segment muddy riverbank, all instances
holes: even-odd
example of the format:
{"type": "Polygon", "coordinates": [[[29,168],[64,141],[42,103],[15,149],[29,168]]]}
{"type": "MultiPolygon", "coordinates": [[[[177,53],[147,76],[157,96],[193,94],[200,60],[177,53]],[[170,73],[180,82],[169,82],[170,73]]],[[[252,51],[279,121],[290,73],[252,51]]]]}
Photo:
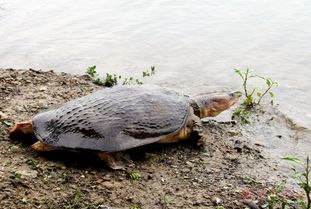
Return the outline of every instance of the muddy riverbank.
{"type": "MultiPolygon", "coordinates": [[[[0,81],[0,196],[1,208],[144,208],[215,208],[217,197],[224,208],[243,208],[245,202],[255,208],[255,204],[263,204],[267,190],[286,178],[285,167],[278,159],[286,154],[292,154],[292,149],[294,145],[298,147],[303,146],[308,153],[306,144],[309,136],[308,131],[296,126],[273,107],[258,113],[252,120],[252,125],[210,123],[206,123],[204,127],[205,133],[211,136],[209,141],[204,147],[198,148],[190,142],[174,144],[167,146],[153,145],[125,152],[134,162],[134,166],[128,168],[124,171],[113,171],[97,159],[93,153],[84,153],[56,152],[45,154],[36,154],[22,138],[13,141],[8,138],[8,130],[18,121],[30,119],[34,114],[59,105],[71,99],[85,95],[100,88],[92,83],[88,76],[77,76],[64,73],[56,73],[48,71],[1,69],[0,81]],[[136,179],[131,178],[132,172],[139,173],[140,177],[136,179]]],[[[290,192],[292,198],[297,194],[290,192]]]]}

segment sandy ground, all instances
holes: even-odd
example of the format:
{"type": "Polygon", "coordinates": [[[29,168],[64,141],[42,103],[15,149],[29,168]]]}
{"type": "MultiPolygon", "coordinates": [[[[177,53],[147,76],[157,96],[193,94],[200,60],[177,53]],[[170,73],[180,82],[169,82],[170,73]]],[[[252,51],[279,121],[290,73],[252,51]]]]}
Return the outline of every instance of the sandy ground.
{"type": "MultiPolygon", "coordinates": [[[[41,154],[34,152],[29,146],[31,142],[21,137],[16,140],[8,139],[8,131],[16,121],[27,120],[37,113],[59,105],[71,99],[87,94],[100,88],[94,85],[87,76],[76,76],[63,73],[59,74],[52,71],[47,72],[31,70],[22,70],[2,69],[0,76],[0,194],[0,208],[132,208],[215,208],[222,205],[226,208],[243,208],[247,205],[251,208],[260,208],[255,204],[259,205],[265,202],[265,195],[269,189],[284,178],[278,171],[277,162],[269,160],[269,152],[264,151],[265,145],[253,142],[248,130],[240,124],[205,123],[204,132],[212,137],[205,146],[200,148],[189,142],[167,145],[152,145],[129,151],[124,153],[132,158],[135,164],[124,171],[113,171],[102,162],[97,159],[95,154],[87,152],[75,153],[63,151],[41,154]],[[139,178],[133,180],[133,173],[140,174],[139,178]]],[[[274,128],[269,124],[270,129],[274,128]]]]}

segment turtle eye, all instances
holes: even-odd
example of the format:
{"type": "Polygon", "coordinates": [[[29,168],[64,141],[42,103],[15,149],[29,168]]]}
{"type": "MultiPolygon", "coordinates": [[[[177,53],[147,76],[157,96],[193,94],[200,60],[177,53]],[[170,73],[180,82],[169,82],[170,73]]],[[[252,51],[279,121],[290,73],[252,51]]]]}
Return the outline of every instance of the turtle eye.
{"type": "Polygon", "coordinates": [[[214,98],[214,100],[213,101],[219,104],[226,102],[225,101],[225,99],[221,98],[214,98]]]}

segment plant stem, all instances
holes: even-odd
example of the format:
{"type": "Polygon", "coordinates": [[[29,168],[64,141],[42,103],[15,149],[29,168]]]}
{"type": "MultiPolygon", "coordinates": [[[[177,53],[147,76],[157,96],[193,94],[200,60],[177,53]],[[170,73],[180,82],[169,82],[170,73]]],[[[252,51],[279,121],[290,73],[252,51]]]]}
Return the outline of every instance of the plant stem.
{"type": "Polygon", "coordinates": [[[248,77],[249,69],[247,69],[245,75],[243,85],[244,90],[245,94],[245,97],[248,97],[247,87],[247,83],[248,77]]]}
{"type": "MultiPolygon", "coordinates": [[[[307,188],[309,188],[309,178],[310,169],[309,162],[309,156],[307,156],[306,172],[306,180],[307,188]]],[[[307,200],[307,209],[310,209],[311,204],[310,193],[309,189],[308,190],[307,192],[306,190],[307,200]]]]}
{"type": "Polygon", "coordinates": [[[262,98],[267,94],[274,84],[272,84],[272,85],[268,87],[264,93],[262,94],[257,103],[259,105],[261,101],[262,98]]]}

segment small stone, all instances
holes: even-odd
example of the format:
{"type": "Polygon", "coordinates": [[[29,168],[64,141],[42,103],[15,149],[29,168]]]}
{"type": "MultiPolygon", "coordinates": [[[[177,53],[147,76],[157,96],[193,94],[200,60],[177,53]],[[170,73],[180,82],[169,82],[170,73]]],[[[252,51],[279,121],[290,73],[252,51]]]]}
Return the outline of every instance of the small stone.
{"type": "Polygon", "coordinates": [[[59,178],[58,177],[57,173],[53,171],[49,174],[55,179],[59,178]]]}
{"type": "Polygon", "coordinates": [[[237,151],[235,152],[241,153],[242,152],[242,148],[238,146],[236,146],[233,148],[237,151]]]}
{"type": "Polygon", "coordinates": [[[109,190],[114,189],[120,187],[122,184],[118,182],[112,181],[104,181],[106,182],[102,182],[102,185],[108,189],[111,189],[109,190]]]}
{"type": "Polygon", "coordinates": [[[30,170],[26,169],[28,170],[19,170],[15,172],[21,174],[22,178],[24,177],[35,178],[37,177],[38,172],[34,170],[30,170]]]}
{"type": "Polygon", "coordinates": [[[256,204],[256,203],[250,200],[243,200],[242,203],[246,206],[251,209],[260,209],[256,204]]]}
{"type": "Polygon", "coordinates": [[[190,172],[190,169],[188,168],[184,168],[180,170],[182,173],[186,173],[190,172]]]}
{"type": "Polygon", "coordinates": [[[13,153],[15,153],[19,151],[20,149],[18,146],[14,145],[11,147],[10,146],[10,151],[13,153]]]}
{"type": "Polygon", "coordinates": [[[6,119],[7,117],[7,115],[0,111],[0,119],[6,119]]]}
{"type": "Polygon", "coordinates": [[[47,89],[47,87],[45,86],[41,86],[39,89],[39,91],[46,91],[47,89]]]}
{"type": "Polygon", "coordinates": [[[188,167],[193,168],[194,166],[195,165],[191,162],[187,161],[186,164],[188,167]]]}
{"type": "Polygon", "coordinates": [[[237,138],[234,142],[235,144],[240,145],[242,142],[238,139],[237,138]]]}
{"type": "Polygon", "coordinates": [[[98,208],[101,209],[112,209],[112,207],[104,205],[99,205],[98,208]]]}
{"type": "Polygon", "coordinates": [[[215,196],[213,196],[212,199],[211,199],[213,204],[215,205],[219,205],[222,201],[219,197],[215,196]]]}
{"type": "Polygon", "coordinates": [[[235,136],[239,135],[239,132],[233,129],[229,129],[231,130],[228,130],[228,134],[231,136],[235,136]]]}

